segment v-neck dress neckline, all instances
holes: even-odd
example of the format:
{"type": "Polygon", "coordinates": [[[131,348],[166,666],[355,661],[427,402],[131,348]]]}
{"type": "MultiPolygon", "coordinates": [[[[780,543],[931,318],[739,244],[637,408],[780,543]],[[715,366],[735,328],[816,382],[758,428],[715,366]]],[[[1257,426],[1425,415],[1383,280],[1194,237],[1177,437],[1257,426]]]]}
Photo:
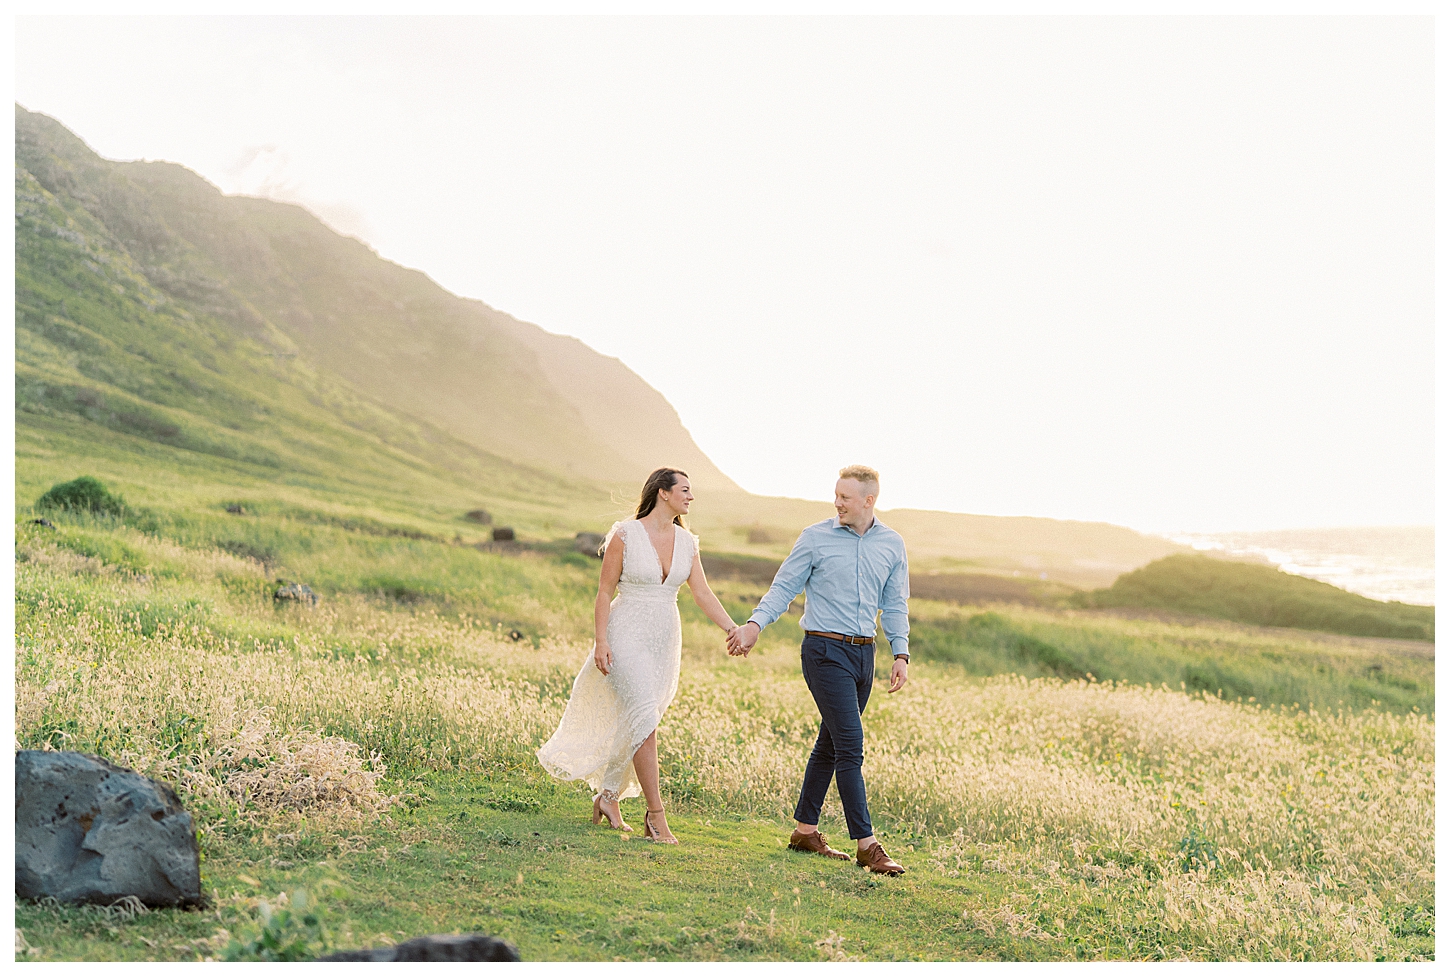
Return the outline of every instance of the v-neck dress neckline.
{"type": "Polygon", "coordinates": [[[678,551],[678,527],[671,523],[673,539],[669,566],[667,567],[657,548],[654,544],[652,536],[642,520],[636,520],[644,531],[652,551],[656,557],[656,562],[661,573],[660,584],[665,586],[673,570],[676,555],[678,551]]]}

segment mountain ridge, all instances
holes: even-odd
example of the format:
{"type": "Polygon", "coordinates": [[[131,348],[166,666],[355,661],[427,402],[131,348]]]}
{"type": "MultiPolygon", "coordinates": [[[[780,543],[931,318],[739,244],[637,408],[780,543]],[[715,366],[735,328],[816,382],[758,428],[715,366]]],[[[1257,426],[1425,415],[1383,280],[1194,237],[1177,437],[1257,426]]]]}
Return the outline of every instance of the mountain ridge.
{"type": "MultiPolygon", "coordinates": [[[[619,361],[484,304],[449,293],[421,271],[386,261],[364,242],[337,233],[297,204],[229,196],[178,163],[104,161],[59,122],[16,106],[16,385],[17,491],[36,491],[83,473],[118,479],[131,498],[171,492],[155,484],[155,469],[190,473],[207,499],[236,499],[239,486],[288,486],[292,505],[334,505],[341,490],[358,505],[450,534],[477,531],[461,521],[464,510],[485,506],[526,534],[595,531],[628,514],[644,474],[663,463],[689,470],[701,501],[691,524],[717,550],[778,559],[803,525],[831,515],[830,503],[751,496],[700,452],[666,399],[619,361]]],[[[1103,586],[1121,573],[1185,547],[1111,525],[883,509],[883,517],[906,536],[915,568],[1043,575],[1076,586],[1103,586]]]]}
{"type": "MultiPolygon", "coordinates": [[[[609,416],[608,400],[585,401],[574,386],[561,387],[539,351],[572,341],[445,290],[423,272],[385,260],[362,241],[338,234],[302,206],[259,198],[229,196],[178,163],[104,161],[59,122],[17,106],[16,162],[50,192],[75,199],[114,235],[155,287],[186,304],[194,304],[248,336],[287,352],[305,352],[310,362],[356,386],[383,404],[444,426],[475,447],[574,477],[619,484],[636,483],[648,470],[590,421],[594,414],[609,416]]],[[[588,350],[609,379],[610,393],[631,403],[630,430],[690,472],[703,489],[741,491],[696,446],[666,399],[625,366],[588,350]]]]}

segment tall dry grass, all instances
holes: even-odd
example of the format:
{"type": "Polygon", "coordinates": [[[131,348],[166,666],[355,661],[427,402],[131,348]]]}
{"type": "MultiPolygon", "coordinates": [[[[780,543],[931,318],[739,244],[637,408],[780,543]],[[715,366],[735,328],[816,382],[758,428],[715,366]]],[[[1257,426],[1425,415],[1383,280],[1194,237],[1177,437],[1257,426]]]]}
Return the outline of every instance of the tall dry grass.
{"type": "MultiPolygon", "coordinates": [[[[878,689],[867,712],[866,776],[878,824],[919,839],[937,872],[1003,872],[1030,877],[1043,899],[1067,905],[1101,896],[1134,907],[1122,925],[1157,926],[1177,941],[1171,955],[1217,958],[1372,958],[1391,938],[1383,906],[1433,903],[1433,719],[1425,716],[1258,708],[1170,689],[1014,677],[970,681],[951,667],[918,667],[909,687],[894,696],[878,689]]],[[[284,637],[240,636],[233,619],[199,620],[157,582],[37,545],[16,568],[22,607],[17,627],[16,724],[19,747],[95,749],[136,768],[169,778],[191,794],[255,810],[333,810],[364,817],[387,809],[387,767],[473,769],[502,765],[532,769],[532,750],[553,731],[587,647],[565,641],[517,644],[481,622],[387,610],[359,599],[281,615],[284,637]]],[[[761,816],[788,818],[818,718],[792,656],[777,652],[732,662],[717,647],[690,648],[678,697],[661,727],[662,766],[674,797],[761,816]]],[[[961,926],[1050,940],[1060,938],[1007,903],[964,907],[961,926]]],[[[245,571],[230,554],[183,554],[200,577],[245,571]]],[[[277,632],[276,611],[252,609],[272,617],[256,633],[277,632]]]]}

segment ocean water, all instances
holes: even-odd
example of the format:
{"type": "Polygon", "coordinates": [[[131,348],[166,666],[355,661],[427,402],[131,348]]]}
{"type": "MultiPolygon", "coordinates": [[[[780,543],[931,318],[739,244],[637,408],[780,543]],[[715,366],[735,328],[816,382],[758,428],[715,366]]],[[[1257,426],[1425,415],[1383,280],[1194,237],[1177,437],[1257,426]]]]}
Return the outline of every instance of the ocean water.
{"type": "Polygon", "coordinates": [[[1170,538],[1199,550],[1261,558],[1289,572],[1328,583],[1374,599],[1424,605],[1434,605],[1434,527],[1365,527],[1224,533],[1180,534],[1170,538]]]}

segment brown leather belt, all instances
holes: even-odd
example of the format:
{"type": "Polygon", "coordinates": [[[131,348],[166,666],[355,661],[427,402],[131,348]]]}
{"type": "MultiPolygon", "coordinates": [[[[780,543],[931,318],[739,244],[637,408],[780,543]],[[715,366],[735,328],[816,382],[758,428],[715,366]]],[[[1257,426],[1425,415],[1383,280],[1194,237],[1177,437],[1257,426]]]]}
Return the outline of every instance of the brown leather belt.
{"type": "Polygon", "coordinates": [[[804,632],[808,635],[816,636],[840,640],[855,645],[874,644],[876,638],[842,634],[831,632],[825,632],[808,630],[804,632]]]}

